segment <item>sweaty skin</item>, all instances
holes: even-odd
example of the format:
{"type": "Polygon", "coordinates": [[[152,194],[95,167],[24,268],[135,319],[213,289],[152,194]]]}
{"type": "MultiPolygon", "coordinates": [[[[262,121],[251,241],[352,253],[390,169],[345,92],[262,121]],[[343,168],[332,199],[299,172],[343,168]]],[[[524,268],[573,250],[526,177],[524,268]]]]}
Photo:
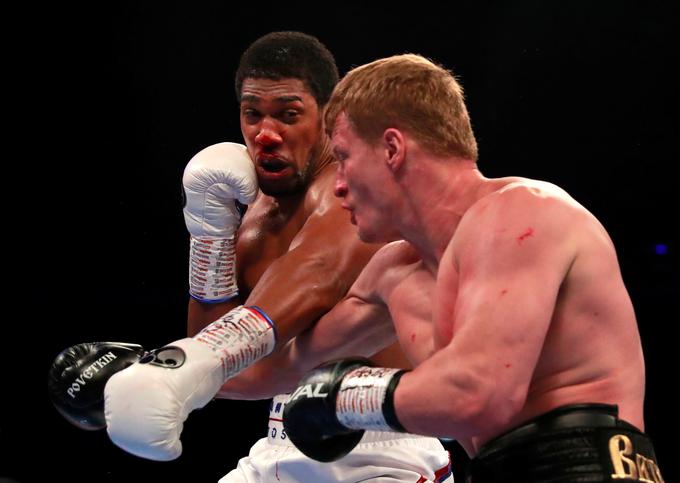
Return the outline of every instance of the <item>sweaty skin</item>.
{"type": "MultiPolygon", "coordinates": [[[[268,80],[247,78],[243,83],[240,113],[242,131],[250,156],[254,161],[261,190],[255,202],[249,206],[238,232],[236,251],[239,298],[219,304],[205,304],[192,299],[189,306],[188,333],[192,335],[239,304],[258,306],[264,310],[276,324],[278,347],[283,347],[286,341],[314,323],[343,297],[369,259],[381,245],[363,243],[356,237],[356,230],[333,193],[336,165],[328,149],[328,140],[322,128],[319,109],[314,98],[299,79],[268,80]]],[[[274,395],[262,392],[259,380],[276,374],[278,367],[270,362],[272,355],[256,363],[225,384],[218,396],[228,398],[257,399],[274,395]]],[[[376,363],[405,367],[409,364],[395,345],[377,355],[376,363]]]]}
{"type": "Polygon", "coordinates": [[[434,159],[404,133],[398,133],[398,141],[371,147],[361,141],[341,115],[332,138],[333,151],[340,162],[335,186],[363,239],[381,239],[374,226],[392,227],[406,239],[385,245],[370,262],[344,299],[313,328],[294,339],[279,356],[281,365],[292,367],[288,383],[320,362],[379,350],[394,333],[415,369],[403,376],[394,394],[397,418],[409,432],[457,439],[472,457],[484,443],[521,423],[559,406],[576,403],[617,403],[620,417],[643,430],[644,361],[633,308],[621,276],[613,243],[598,220],[557,185],[523,178],[486,179],[469,161],[434,159]],[[383,169],[393,169],[408,151],[414,171],[420,169],[428,155],[431,164],[414,176],[401,175],[392,185],[384,180],[380,189],[383,205],[376,209],[375,192],[369,188],[380,179],[389,179],[383,169]],[[388,163],[378,164],[384,152],[388,163]],[[452,171],[450,162],[460,162],[452,171]]]}
{"type": "Polygon", "coordinates": [[[434,422],[445,414],[429,407],[430,416],[416,420],[412,417],[422,411],[415,396],[427,384],[445,384],[442,396],[468,402],[473,411],[466,420],[447,421],[450,433],[468,436],[474,449],[502,432],[558,406],[583,402],[618,403],[620,417],[643,430],[644,362],[633,307],[623,282],[612,242],[601,224],[584,208],[560,188],[544,182],[521,179],[507,182],[496,180],[491,183],[492,191],[473,204],[464,216],[440,261],[434,298],[437,302],[433,316],[434,344],[438,353],[420,366],[417,372],[404,378],[396,395],[396,403],[406,427],[428,432],[435,429],[434,422]],[[435,369],[443,360],[451,361],[451,368],[435,369]]]}

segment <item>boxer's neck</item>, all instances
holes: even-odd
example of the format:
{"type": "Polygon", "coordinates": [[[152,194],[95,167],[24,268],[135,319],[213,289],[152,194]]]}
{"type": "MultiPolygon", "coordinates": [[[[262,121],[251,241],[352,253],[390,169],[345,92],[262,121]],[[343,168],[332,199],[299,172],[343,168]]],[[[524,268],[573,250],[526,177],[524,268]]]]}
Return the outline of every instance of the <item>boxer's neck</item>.
{"type": "Polygon", "coordinates": [[[311,173],[310,184],[319,177],[325,168],[335,161],[330,147],[330,143],[326,135],[322,133],[322,138],[314,151],[313,159],[310,161],[311,165],[311,173]]]}
{"type": "Polygon", "coordinates": [[[442,163],[425,169],[416,176],[409,177],[409,182],[404,184],[404,191],[408,202],[406,215],[402,214],[400,230],[405,239],[414,246],[421,256],[426,266],[432,273],[436,273],[439,262],[450,242],[462,218],[469,208],[481,197],[488,180],[483,177],[473,162],[453,160],[449,163],[459,163],[452,169],[452,164],[442,163]]]}

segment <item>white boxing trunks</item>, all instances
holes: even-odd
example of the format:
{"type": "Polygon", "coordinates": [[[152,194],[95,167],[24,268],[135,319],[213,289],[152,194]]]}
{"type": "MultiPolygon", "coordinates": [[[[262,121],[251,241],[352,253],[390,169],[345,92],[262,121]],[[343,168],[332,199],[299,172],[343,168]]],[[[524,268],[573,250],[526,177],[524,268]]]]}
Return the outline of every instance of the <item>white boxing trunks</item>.
{"type": "Polygon", "coordinates": [[[267,437],[259,440],[251,449],[249,455],[240,460],[237,467],[221,479],[218,483],[244,483],[267,482],[295,483],[304,482],[406,482],[413,483],[436,482],[453,483],[449,454],[436,438],[394,432],[366,432],[359,444],[346,456],[332,463],[321,463],[307,457],[294,447],[285,434],[282,421],[283,410],[289,394],[276,396],[271,403],[268,433],[267,437]]]}

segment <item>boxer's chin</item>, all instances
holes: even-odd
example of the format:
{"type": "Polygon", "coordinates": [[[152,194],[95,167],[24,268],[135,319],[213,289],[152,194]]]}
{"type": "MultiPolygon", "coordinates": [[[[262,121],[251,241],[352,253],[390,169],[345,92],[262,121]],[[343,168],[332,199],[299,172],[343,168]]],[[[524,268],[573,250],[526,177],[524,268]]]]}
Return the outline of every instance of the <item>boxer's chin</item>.
{"type": "Polygon", "coordinates": [[[358,231],[358,235],[359,239],[365,243],[386,243],[394,241],[401,239],[401,237],[396,235],[391,237],[390,234],[385,232],[380,232],[373,230],[368,230],[362,229],[360,225],[357,223],[358,231]]]}
{"type": "Polygon", "coordinates": [[[289,177],[291,178],[271,179],[259,179],[259,189],[266,195],[274,197],[282,197],[295,195],[305,191],[306,187],[302,179],[298,177],[289,177]]]}
{"type": "Polygon", "coordinates": [[[268,173],[264,175],[258,170],[258,179],[259,189],[266,195],[274,197],[281,197],[297,195],[306,191],[309,183],[305,171],[296,171],[290,168],[288,168],[278,173],[268,173]]]}

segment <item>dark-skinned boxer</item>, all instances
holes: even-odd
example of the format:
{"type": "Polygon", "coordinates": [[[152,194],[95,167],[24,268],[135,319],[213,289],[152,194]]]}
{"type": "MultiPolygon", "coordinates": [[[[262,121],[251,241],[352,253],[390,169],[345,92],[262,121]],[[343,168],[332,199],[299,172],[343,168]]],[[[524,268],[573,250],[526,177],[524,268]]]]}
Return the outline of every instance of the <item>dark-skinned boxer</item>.
{"type": "MultiPolygon", "coordinates": [[[[198,153],[187,166],[184,178],[187,201],[185,217],[192,239],[190,281],[192,298],[189,313],[189,335],[196,335],[172,343],[112,377],[106,387],[106,423],[110,438],[123,449],[144,457],[161,460],[176,458],[182,450],[179,439],[182,423],[192,409],[201,407],[218,394],[224,397],[255,398],[264,396],[258,380],[276,375],[278,368],[267,355],[307,328],[339,301],[378,246],[361,243],[333,194],[333,175],[336,169],[323,130],[322,109],[338,76],[331,55],[315,39],[298,34],[276,33],[256,41],[243,56],[236,79],[245,147],[223,142],[198,153]],[[234,199],[249,206],[242,221],[234,199]]],[[[258,481],[277,478],[282,481],[364,481],[389,476],[399,481],[442,480],[450,475],[447,453],[436,439],[374,431],[365,435],[351,458],[328,466],[306,458],[287,439],[280,420],[286,397],[274,400],[269,433],[224,481],[258,481]]],[[[409,363],[392,347],[375,359],[403,366],[409,363]]]]}

